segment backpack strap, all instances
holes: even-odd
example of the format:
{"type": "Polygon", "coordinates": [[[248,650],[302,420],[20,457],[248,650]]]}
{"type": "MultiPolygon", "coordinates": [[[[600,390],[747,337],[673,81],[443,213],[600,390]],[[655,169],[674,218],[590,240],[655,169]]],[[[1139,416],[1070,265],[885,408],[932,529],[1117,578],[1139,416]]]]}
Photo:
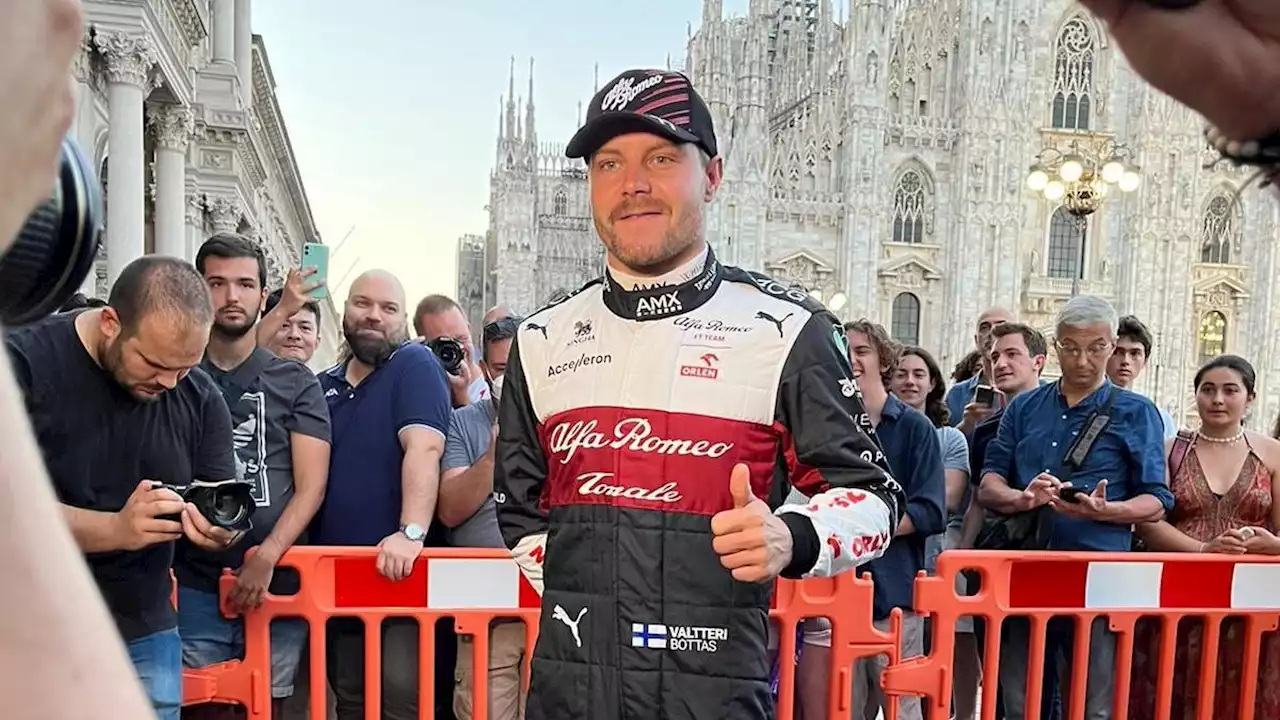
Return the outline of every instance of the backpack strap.
{"type": "Polygon", "coordinates": [[[1179,430],[1170,450],[1167,460],[1170,483],[1176,477],[1184,461],[1194,437],[1191,431],[1183,429],[1179,430]]]}

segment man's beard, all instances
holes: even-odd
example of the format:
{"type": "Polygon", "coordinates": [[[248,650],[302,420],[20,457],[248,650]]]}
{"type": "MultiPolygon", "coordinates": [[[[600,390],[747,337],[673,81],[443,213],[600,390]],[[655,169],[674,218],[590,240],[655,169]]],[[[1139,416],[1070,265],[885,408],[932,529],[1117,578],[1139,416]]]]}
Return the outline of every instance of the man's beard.
{"type": "Polygon", "coordinates": [[[122,342],[118,339],[114,341],[108,341],[104,339],[98,349],[98,354],[104,370],[109,373],[118,386],[139,402],[156,402],[166,390],[163,386],[145,386],[146,390],[152,391],[156,394],[149,396],[139,395],[136,388],[128,384],[122,379],[124,362],[122,342]]]}
{"type": "Polygon", "coordinates": [[[634,207],[624,203],[615,208],[605,221],[595,217],[594,224],[598,234],[609,252],[628,269],[643,274],[652,274],[653,269],[664,271],[671,269],[664,267],[701,238],[703,231],[703,210],[701,205],[691,204],[677,217],[675,225],[668,228],[657,245],[625,246],[611,227],[624,212],[648,207],[656,209],[670,209],[655,203],[634,207]]]}
{"type": "Polygon", "coordinates": [[[246,335],[255,327],[261,308],[257,307],[251,308],[243,308],[245,315],[244,319],[238,322],[232,322],[221,319],[221,309],[215,313],[215,319],[211,330],[222,339],[230,341],[238,340],[246,335]]]}
{"type": "Polygon", "coordinates": [[[394,334],[387,336],[379,337],[361,336],[359,331],[370,326],[358,326],[344,318],[343,324],[344,336],[353,356],[362,363],[375,368],[385,362],[398,347],[402,338],[394,334]]]}

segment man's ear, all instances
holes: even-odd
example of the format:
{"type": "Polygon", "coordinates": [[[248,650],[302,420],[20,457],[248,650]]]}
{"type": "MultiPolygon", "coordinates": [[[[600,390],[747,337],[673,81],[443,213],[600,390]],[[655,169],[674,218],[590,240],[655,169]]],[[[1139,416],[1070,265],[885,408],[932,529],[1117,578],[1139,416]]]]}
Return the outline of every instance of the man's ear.
{"type": "Polygon", "coordinates": [[[99,315],[99,332],[106,338],[113,341],[123,333],[123,325],[116,310],[109,306],[103,306],[99,315]]]}
{"type": "Polygon", "coordinates": [[[723,159],[719,156],[710,159],[705,168],[706,178],[706,188],[704,194],[704,202],[709,204],[713,201],[723,180],[723,159]]]}

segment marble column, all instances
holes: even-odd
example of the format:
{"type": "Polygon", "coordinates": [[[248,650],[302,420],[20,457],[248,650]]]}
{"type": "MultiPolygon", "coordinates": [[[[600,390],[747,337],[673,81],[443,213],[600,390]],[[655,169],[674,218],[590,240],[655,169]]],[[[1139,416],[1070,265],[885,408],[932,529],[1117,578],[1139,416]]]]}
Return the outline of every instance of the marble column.
{"type": "Polygon", "coordinates": [[[187,249],[185,208],[186,170],[186,150],[194,132],[194,116],[191,110],[181,105],[151,106],[148,119],[155,137],[155,183],[156,189],[154,223],[155,250],[158,254],[185,258],[187,249]]]}
{"type": "Polygon", "coordinates": [[[230,65],[235,63],[235,0],[212,0],[212,60],[216,63],[224,63],[230,65]]]}
{"type": "Polygon", "coordinates": [[[95,43],[105,62],[108,83],[107,96],[109,108],[108,192],[106,233],[108,285],[113,284],[125,266],[143,254],[145,249],[145,212],[144,99],[151,86],[151,70],[156,62],[155,51],[148,37],[117,32],[100,32],[95,35],[95,43]]]}
{"type": "Polygon", "coordinates": [[[244,108],[250,108],[253,104],[253,75],[252,46],[253,42],[251,16],[251,0],[234,0],[234,48],[235,60],[240,86],[241,96],[244,108]]]}
{"type": "Polygon", "coordinates": [[[233,233],[237,231],[242,215],[241,206],[237,198],[225,196],[210,196],[206,198],[205,205],[215,234],[222,233],[233,233]]]}
{"type": "Polygon", "coordinates": [[[194,261],[198,249],[205,237],[205,223],[206,215],[205,200],[202,194],[192,189],[187,190],[185,209],[186,230],[185,251],[184,257],[190,261],[194,261]]]}

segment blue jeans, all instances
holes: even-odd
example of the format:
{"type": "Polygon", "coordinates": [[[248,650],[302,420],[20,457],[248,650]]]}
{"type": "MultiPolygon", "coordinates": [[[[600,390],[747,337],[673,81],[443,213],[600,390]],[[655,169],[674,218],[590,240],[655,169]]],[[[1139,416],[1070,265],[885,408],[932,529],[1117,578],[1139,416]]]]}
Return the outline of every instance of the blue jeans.
{"type": "MultiPolygon", "coordinates": [[[[178,625],[181,638],[181,662],[184,667],[198,668],[244,658],[244,628],[242,620],[226,618],[221,614],[218,595],[178,585],[178,625]]],[[[286,698],[292,696],[294,683],[308,629],[307,621],[297,618],[273,620],[270,629],[270,648],[272,668],[272,698],[286,698]]]]}
{"type": "Polygon", "coordinates": [[[170,629],[129,641],[127,647],[130,658],[159,720],[179,720],[182,700],[182,646],[177,629],[170,629]]]}

